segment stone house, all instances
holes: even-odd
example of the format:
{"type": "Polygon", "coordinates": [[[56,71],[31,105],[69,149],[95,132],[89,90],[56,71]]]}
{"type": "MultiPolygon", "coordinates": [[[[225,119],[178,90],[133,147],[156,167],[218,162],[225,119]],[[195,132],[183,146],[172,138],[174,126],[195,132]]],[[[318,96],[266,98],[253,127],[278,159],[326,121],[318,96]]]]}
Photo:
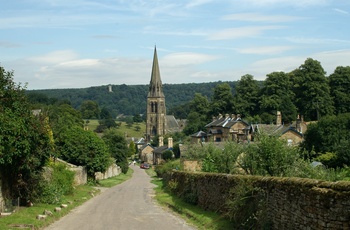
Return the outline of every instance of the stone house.
{"type": "Polygon", "coordinates": [[[168,145],[163,145],[163,137],[159,137],[159,147],[154,149],[153,152],[153,164],[155,165],[160,164],[163,160],[162,155],[165,151],[169,150],[173,150],[173,140],[172,138],[168,138],[168,145]]]}
{"type": "Polygon", "coordinates": [[[238,142],[251,141],[253,136],[251,125],[250,125],[245,121],[241,118],[239,114],[235,115],[236,114],[229,115],[227,114],[223,117],[221,114],[217,117],[213,117],[213,121],[205,126],[207,132],[201,131],[191,135],[192,143],[207,142],[217,142],[234,141],[238,142]]]}
{"type": "Polygon", "coordinates": [[[141,160],[141,161],[151,164],[153,163],[153,152],[155,148],[149,144],[144,144],[139,150],[139,154],[140,154],[139,156],[141,160]]]}

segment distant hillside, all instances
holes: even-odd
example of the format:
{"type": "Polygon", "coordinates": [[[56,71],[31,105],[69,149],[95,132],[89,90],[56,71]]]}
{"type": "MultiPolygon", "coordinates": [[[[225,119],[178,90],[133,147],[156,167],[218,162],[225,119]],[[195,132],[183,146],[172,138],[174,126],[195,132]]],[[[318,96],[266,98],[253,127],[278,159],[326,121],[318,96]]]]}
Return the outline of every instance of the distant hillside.
{"type": "MultiPolygon", "coordinates": [[[[65,99],[70,101],[74,107],[78,109],[83,101],[88,100],[92,100],[97,102],[101,108],[106,107],[115,115],[120,114],[130,115],[139,114],[145,114],[146,110],[146,102],[148,90],[148,85],[127,85],[124,84],[120,85],[112,85],[112,92],[109,93],[108,86],[103,86],[75,89],[57,89],[35,90],[28,91],[29,93],[34,92],[45,94],[48,98],[55,98],[61,100],[65,99]]],[[[218,84],[222,84],[224,82],[218,81],[219,82],[201,83],[175,84],[163,84],[163,89],[165,96],[167,110],[179,105],[185,104],[193,99],[195,93],[200,93],[208,97],[209,100],[212,95],[213,90],[218,84]]],[[[231,86],[233,94],[236,82],[227,82],[231,86]]]]}

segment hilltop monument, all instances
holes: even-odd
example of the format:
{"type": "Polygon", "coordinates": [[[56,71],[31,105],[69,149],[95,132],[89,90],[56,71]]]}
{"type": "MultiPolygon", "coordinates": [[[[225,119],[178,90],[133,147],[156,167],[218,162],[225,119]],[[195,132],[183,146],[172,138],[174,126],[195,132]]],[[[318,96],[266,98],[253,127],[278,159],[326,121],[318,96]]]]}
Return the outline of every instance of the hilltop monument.
{"type": "Polygon", "coordinates": [[[152,68],[151,77],[147,99],[147,107],[146,130],[146,138],[148,142],[157,135],[163,137],[166,133],[166,114],[165,97],[163,93],[162,84],[159,67],[156,46],[154,49],[153,63],[152,68]]]}

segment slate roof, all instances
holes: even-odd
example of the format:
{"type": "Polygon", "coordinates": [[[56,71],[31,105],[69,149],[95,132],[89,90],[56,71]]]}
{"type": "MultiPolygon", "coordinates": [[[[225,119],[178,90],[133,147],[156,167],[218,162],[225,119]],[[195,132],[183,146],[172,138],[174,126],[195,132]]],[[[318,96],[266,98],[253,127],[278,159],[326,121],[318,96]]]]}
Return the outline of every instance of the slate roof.
{"type": "Polygon", "coordinates": [[[203,131],[199,131],[199,132],[192,134],[191,137],[204,137],[208,135],[203,131]]]}
{"type": "Polygon", "coordinates": [[[245,121],[240,118],[241,117],[235,118],[227,117],[224,117],[217,119],[213,121],[205,126],[206,128],[213,127],[217,127],[230,128],[235,124],[238,122],[242,122],[243,123],[247,126],[250,127],[250,125],[245,121]]]}
{"type": "Polygon", "coordinates": [[[167,147],[169,146],[163,146],[159,147],[153,150],[154,153],[161,153],[170,148],[167,147]]]}

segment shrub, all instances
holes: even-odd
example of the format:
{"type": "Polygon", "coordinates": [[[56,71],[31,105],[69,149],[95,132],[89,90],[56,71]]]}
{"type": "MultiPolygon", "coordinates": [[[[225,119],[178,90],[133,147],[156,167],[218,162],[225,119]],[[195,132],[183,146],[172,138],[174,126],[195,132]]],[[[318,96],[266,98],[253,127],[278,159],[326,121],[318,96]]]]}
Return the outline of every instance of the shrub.
{"type": "Polygon", "coordinates": [[[51,163],[47,171],[49,177],[41,181],[39,186],[38,193],[37,201],[42,202],[40,203],[56,204],[60,203],[63,195],[71,194],[74,189],[73,185],[74,181],[74,177],[75,173],[67,169],[65,165],[61,163],[51,163]]]}
{"type": "Polygon", "coordinates": [[[234,220],[235,226],[238,229],[270,229],[271,224],[268,218],[267,205],[267,196],[266,191],[258,187],[254,186],[253,182],[248,179],[241,179],[238,183],[230,192],[231,195],[227,202],[228,209],[226,215],[232,220],[234,220]]]}
{"type": "Polygon", "coordinates": [[[158,177],[163,177],[164,174],[173,170],[174,169],[178,170],[182,170],[182,167],[180,163],[180,159],[176,159],[178,160],[173,160],[166,162],[162,164],[156,165],[155,169],[155,173],[156,171],[158,177]]]}

